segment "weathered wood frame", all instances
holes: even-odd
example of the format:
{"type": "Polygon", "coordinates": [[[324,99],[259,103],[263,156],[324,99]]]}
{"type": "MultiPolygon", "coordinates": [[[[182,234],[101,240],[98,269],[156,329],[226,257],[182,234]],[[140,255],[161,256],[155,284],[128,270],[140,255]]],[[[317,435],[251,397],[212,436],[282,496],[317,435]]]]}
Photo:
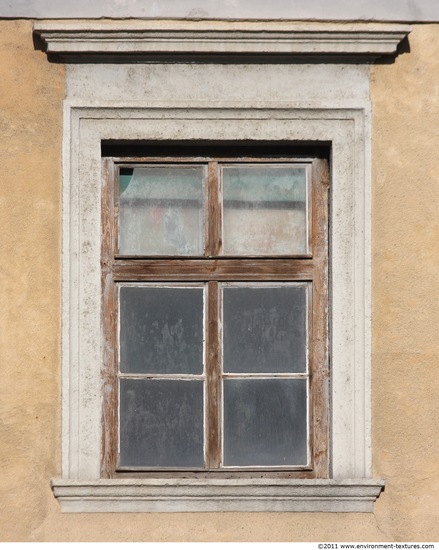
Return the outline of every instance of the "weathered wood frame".
{"type": "MultiPolygon", "coordinates": [[[[103,385],[102,438],[102,477],[133,477],[133,472],[117,472],[118,425],[117,356],[117,284],[123,282],[206,282],[208,318],[206,358],[207,394],[207,453],[208,461],[206,470],[193,472],[193,477],[252,477],[329,478],[329,362],[328,339],[328,263],[329,179],[328,162],[324,159],[262,158],[186,158],[107,158],[103,159],[102,212],[102,325],[104,346],[102,374],[103,385]],[[221,442],[219,411],[221,391],[219,320],[220,298],[219,283],[224,281],[275,282],[308,282],[312,285],[309,333],[309,426],[311,461],[307,468],[220,468],[221,442]],[[208,224],[205,233],[205,256],[196,258],[169,258],[125,257],[117,255],[117,224],[118,206],[115,192],[119,165],[176,162],[202,162],[208,164],[208,224]],[[309,163],[311,167],[311,190],[309,194],[308,222],[309,228],[309,254],[297,256],[249,257],[224,257],[220,255],[221,243],[221,214],[218,177],[220,163],[238,162],[309,163]]],[[[141,477],[188,476],[187,470],[183,471],[157,469],[153,471],[139,471],[134,474],[141,477]]]]}

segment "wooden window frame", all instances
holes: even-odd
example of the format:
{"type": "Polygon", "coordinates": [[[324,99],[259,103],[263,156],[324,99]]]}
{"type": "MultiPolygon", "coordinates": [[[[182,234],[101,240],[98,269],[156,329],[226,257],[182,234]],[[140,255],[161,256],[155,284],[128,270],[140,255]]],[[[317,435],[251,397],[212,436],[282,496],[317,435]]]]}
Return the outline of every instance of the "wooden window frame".
{"type": "Polygon", "coordinates": [[[328,339],[328,266],[329,174],[327,160],[323,158],[291,157],[198,157],[107,157],[103,159],[101,264],[102,268],[102,328],[104,344],[102,375],[103,387],[101,476],[105,478],[142,477],[228,477],[321,478],[329,478],[329,362],[328,339]],[[208,437],[207,442],[207,468],[202,470],[156,469],[117,471],[118,430],[117,315],[117,285],[121,283],[139,283],[143,282],[167,283],[203,282],[207,284],[208,312],[206,355],[208,437]],[[221,447],[219,408],[221,397],[220,346],[218,322],[220,303],[219,282],[243,282],[262,283],[306,282],[312,284],[312,293],[309,332],[309,408],[310,466],[294,468],[219,468],[221,447]],[[123,256],[117,254],[117,196],[119,167],[149,164],[208,164],[208,223],[205,232],[205,255],[201,257],[171,257],[123,256]],[[295,256],[270,256],[228,257],[220,255],[221,233],[220,185],[218,178],[220,164],[238,163],[309,164],[311,168],[308,217],[309,253],[295,256]]]}

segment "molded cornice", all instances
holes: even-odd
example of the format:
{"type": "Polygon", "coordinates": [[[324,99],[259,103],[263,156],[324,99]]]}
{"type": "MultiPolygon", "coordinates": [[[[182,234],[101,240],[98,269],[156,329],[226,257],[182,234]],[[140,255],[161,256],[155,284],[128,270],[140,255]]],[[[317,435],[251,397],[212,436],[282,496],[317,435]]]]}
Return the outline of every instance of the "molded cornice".
{"type": "Polygon", "coordinates": [[[410,32],[410,26],[397,24],[331,23],[296,23],[272,21],[247,22],[212,21],[126,20],[117,22],[112,21],[64,22],[37,22],[34,27],[36,46],[46,52],[52,60],[84,62],[89,61],[155,61],[164,59],[169,61],[188,60],[232,60],[239,57],[248,60],[279,59],[286,62],[304,58],[308,61],[315,61],[321,58],[332,58],[362,62],[370,62],[380,57],[396,55],[399,44],[410,32]]]}
{"type": "Polygon", "coordinates": [[[374,502],[384,487],[384,482],[380,480],[352,480],[336,481],[332,480],[244,479],[181,479],[103,479],[94,481],[60,480],[52,480],[52,490],[60,503],[62,512],[158,512],[265,511],[288,512],[292,511],[309,512],[372,512],[374,502]]]}

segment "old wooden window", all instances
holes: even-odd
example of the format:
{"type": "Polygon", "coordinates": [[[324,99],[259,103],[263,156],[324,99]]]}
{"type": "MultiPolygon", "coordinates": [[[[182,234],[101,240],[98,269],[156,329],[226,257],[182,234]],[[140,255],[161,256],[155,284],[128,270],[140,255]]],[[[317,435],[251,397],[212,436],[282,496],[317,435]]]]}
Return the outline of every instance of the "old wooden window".
{"type": "Polygon", "coordinates": [[[194,156],[104,157],[102,267],[104,354],[102,475],[106,477],[125,476],[248,476],[329,477],[328,344],[328,170],[325,158],[276,154],[233,155],[228,152],[194,156]]]}

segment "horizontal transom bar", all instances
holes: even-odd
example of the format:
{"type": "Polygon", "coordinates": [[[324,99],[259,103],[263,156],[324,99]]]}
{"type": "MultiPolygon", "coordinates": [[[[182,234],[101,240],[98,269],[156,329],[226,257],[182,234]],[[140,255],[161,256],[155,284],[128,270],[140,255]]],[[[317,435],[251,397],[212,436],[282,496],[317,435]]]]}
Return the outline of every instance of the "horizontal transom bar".
{"type": "Polygon", "coordinates": [[[115,281],[181,280],[266,280],[312,281],[314,277],[315,261],[306,259],[251,259],[245,260],[223,259],[204,259],[200,260],[188,259],[181,260],[169,259],[152,260],[148,259],[115,259],[112,268],[115,281]]]}

